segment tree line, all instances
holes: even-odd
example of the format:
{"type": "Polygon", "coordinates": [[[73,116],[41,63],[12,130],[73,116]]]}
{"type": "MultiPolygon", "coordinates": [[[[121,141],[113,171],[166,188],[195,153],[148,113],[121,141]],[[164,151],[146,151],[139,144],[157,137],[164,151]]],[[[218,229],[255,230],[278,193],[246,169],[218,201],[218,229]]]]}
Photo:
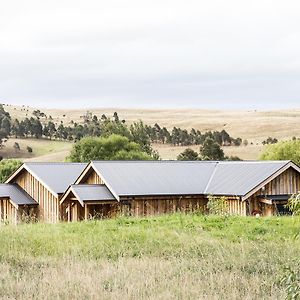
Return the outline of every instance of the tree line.
{"type": "Polygon", "coordinates": [[[149,143],[154,143],[171,144],[175,146],[203,145],[204,141],[208,138],[212,139],[221,146],[228,146],[232,145],[239,146],[242,142],[242,138],[233,138],[225,130],[219,131],[208,131],[203,133],[193,128],[189,131],[176,126],[170,131],[165,127],[163,127],[156,123],[152,126],[145,124],[141,121],[135,122],[129,126],[125,120],[120,120],[117,112],[114,113],[112,118],[107,117],[104,113],[101,117],[88,113],[83,116],[83,125],[73,121],[68,125],[64,125],[63,120],[58,124],[54,123],[51,116],[49,118],[42,112],[38,110],[34,111],[32,117],[21,120],[16,119],[12,120],[9,114],[0,106],[0,129],[3,133],[3,137],[13,136],[16,138],[44,138],[60,140],[77,141],[86,136],[105,137],[114,134],[122,135],[140,144],[144,144],[148,147],[149,143]]]}

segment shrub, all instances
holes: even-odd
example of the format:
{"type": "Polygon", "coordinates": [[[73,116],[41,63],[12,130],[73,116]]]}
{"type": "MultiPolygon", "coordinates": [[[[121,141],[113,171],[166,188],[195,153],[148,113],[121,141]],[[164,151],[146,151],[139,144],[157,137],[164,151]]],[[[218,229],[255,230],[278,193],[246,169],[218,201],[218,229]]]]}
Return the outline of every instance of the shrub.
{"type": "Polygon", "coordinates": [[[289,199],[287,204],[286,205],[287,208],[291,211],[293,215],[300,215],[300,193],[297,195],[292,195],[290,199],[289,199]]]}
{"type": "Polygon", "coordinates": [[[5,159],[7,160],[2,160],[0,163],[0,182],[3,183],[8,177],[10,175],[18,168],[22,165],[22,162],[18,160],[10,159],[5,159]]]}
{"type": "Polygon", "coordinates": [[[32,147],[28,146],[26,147],[28,148],[26,148],[28,152],[28,153],[32,153],[33,151],[32,147]]]}
{"type": "Polygon", "coordinates": [[[219,215],[227,215],[229,212],[229,210],[227,202],[225,197],[218,197],[210,195],[208,198],[207,208],[210,214],[219,215]]]}

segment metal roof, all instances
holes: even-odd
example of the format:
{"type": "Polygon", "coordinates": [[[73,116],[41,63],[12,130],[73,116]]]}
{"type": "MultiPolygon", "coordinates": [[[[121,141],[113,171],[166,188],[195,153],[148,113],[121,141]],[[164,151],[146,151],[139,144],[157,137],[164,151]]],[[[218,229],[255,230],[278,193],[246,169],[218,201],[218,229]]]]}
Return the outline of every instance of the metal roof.
{"type": "Polygon", "coordinates": [[[105,185],[87,185],[83,184],[85,185],[73,185],[71,186],[71,190],[75,195],[77,199],[81,202],[88,201],[93,201],[97,200],[106,201],[116,200],[116,199],[108,189],[105,185]]]}
{"type": "Polygon", "coordinates": [[[118,200],[120,196],[172,195],[192,195],[199,194],[232,195],[243,196],[289,163],[291,161],[228,161],[224,162],[208,161],[93,161],[92,164],[96,171],[102,178],[109,189],[118,200]]]}
{"type": "Polygon", "coordinates": [[[34,205],[39,204],[34,200],[23,190],[16,184],[0,184],[0,198],[9,198],[14,204],[19,205],[34,205]]]}
{"type": "Polygon", "coordinates": [[[24,167],[30,172],[47,187],[53,192],[57,194],[64,193],[69,186],[75,182],[75,181],[85,168],[87,164],[85,163],[24,163],[24,167]]]}
{"type": "Polygon", "coordinates": [[[257,161],[251,161],[239,162],[226,161],[218,163],[209,183],[205,191],[205,194],[220,195],[232,195],[243,196],[271,176],[277,171],[285,166],[290,161],[281,161],[273,162],[263,161],[265,162],[257,161]]]}
{"type": "Polygon", "coordinates": [[[96,170],[102,177],[108,187],[116,197],[123,196],[146,195],[181,195],[202,194],[216,165],[216,162],[209,162],[171,161],[104,161],[100,162],[91,162],[96,170]]]}

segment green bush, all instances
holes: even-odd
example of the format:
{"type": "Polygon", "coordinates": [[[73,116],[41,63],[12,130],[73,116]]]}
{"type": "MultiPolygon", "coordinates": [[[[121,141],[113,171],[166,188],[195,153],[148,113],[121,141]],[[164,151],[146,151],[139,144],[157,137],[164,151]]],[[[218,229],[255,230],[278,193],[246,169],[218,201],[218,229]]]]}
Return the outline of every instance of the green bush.
{"type": "Polygon", "coordinates": [[[263,152],[261,156],[262,161],[263,160],[292,160],[295,164],[300,164],[300,140],[293,140],[289,141],[283,141],[276,144],[270,145],[267,146],[263,152]]]}
{"type": "Polygon", "coordinates": [[[287,208],[291,211],[293,215],[300,215],[300,193],[297,195],[292,195],[290,199],[289,199],[287,204],[286,205],[287,208]]]}
{"type": "Polygon", "coordinates": [[[19,160],[9,159],[5,159],[7,160],[2,160],[0,163],[0,182],[2,183],[17,169],[22,165],[22,162],[19,160]]]}
{"type": "Polygon", "coordinates": [[[208,200],[207,207],[210,214],[219,215],[227,215],[229,212],[229,210],[227,202],[225,197],[218,197],[210,195],[208,198],[208,200]]]}

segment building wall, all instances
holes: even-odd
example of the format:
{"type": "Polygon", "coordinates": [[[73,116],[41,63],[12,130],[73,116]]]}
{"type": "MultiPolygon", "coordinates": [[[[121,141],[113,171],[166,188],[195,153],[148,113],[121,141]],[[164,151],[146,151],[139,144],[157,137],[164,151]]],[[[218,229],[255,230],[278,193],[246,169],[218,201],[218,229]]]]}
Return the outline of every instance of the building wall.
{"type": "Polygon", "coordinates": [[[29,194],[33,199],[39,203],[37,214],[38,219],[45,222],[52,223],[57,223],[60,219],[60,208],[59,199],[52,194],[46,187],[33,176],[25,170],[19,174],[15,180],[15,182],[29,194]]]}
{"type": "Polygon", "coordinates": [[[103,180],[100,177],[92,168],[81,181],[80,184],[104,184],[103,180]]]}
{"type": "Polygon", "coordinates": [[[261,211],[263,215],[268,216],[272,215],[276,213],[276,207],[273,205],[262,203],[260,202],[261,196],[267,195],[271,196],[272,195],[289,195],[297,193],[300,191],[300,174],[292,168],[290,168],[267,184],[262,188],[246,200],[249,204],[250,215],[254,211],[261,211]]]}
{"type": "Polygon", "coordinates": [[[155,215],[172,213],[180,211],[186,213],[196,211],[205,211],[206,209],[207,199],[203,196],[184,197],[178,196],[171,196],[169,197],[143,197],[125,201],[121,206],[121,213],[130,215],[135,216],[148,216],[155,215]]]}
{"type": "Polygon", "coordinates": [[[10,222],[15,224],[17,221],[18,212],[15,206],[12,205],[9,199],[0,199],[0,222],[10,222]]]}
{"type": "Polygon", "coordinates": [[[239,197],[226,197],[225,196],[228,207],[229,213],[231,215],[237,215],[246,216],[248,213],[247,205],[246,201],[242,201],[239,197]]]}

